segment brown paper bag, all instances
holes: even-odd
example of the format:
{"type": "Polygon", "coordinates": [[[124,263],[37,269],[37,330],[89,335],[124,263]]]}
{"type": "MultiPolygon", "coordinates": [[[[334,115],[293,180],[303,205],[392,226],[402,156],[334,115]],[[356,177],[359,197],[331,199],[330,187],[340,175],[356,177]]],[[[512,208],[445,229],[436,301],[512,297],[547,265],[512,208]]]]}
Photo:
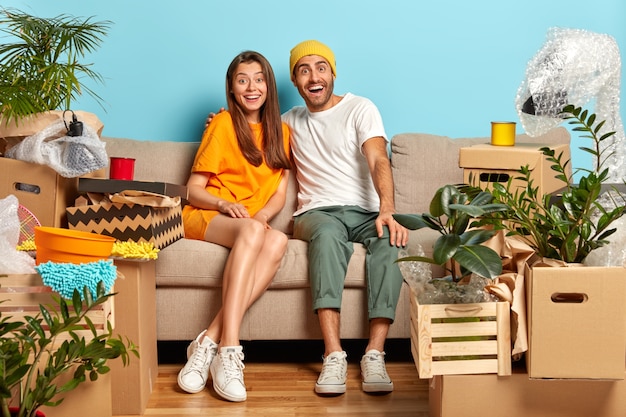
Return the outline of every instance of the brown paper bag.
{"type": "Polygon", "coordinates": [[[503,266],[503,273],[494,280],[493,284],[486,286],[485,289],[504,301],[509,301],[511,305],[511,323],[512,357],[518,358],[528,350],[525,289],[524,282],[525,265],[536,252],[529,245],[514,237],[505,236],[504,232],[500,231],[488,242],[489,246],[501,255],[503,266]]]}

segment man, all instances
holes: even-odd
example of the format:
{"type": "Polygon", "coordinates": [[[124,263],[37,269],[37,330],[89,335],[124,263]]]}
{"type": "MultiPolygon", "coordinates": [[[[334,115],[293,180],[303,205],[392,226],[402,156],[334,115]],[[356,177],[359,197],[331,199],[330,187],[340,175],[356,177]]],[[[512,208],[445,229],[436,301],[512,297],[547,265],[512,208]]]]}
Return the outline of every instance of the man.
{"type": "Polygon", "coordinates": [[[341,300],[347,267],[353,251],[353,242],[361,243],[367,247],[366,263],[368,296],[369,338],[365,353],[361,360],[362,387],[365,392],[392,392],[393,384],[386,371],[384,359],[384,346],[390,325],[393,321],[402,283],[402,276],[396,263],[398,247],[405,246],[408,240],[408,231],[392,219],[395,212],[393,179],[387,149],[388,143],[379,111],[370,100],[348,93],[340,97],[333,92],[336,67],[334,54],[329,47],[315,40],[309,40],[296,45],[291,51],[290,60],[291,80],[306,103],[306,107],[295,107],[283,115],[283,119],[291,128],[292,149],[299,188],[298,203],[294,224],[294,237],[308,242],[309,270],[314,308],[317,313],[325,345],[322,371],[315,385],[317,394],[341,394],[345,392],[347,363],[339,334],[341,300]]]}

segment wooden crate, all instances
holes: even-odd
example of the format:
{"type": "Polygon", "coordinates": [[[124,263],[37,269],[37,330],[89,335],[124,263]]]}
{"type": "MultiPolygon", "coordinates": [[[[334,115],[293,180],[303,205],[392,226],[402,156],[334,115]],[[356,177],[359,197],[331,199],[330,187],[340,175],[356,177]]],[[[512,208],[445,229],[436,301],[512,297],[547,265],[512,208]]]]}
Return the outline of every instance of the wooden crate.
{"type": "Polygon", "coordinates": [[[443,304],[419,305],[416,294],[411,293],[411,350],[420,378],[430,378],[436,375],[497,373],[499,375],[511,375],[510,306],[508,302],[497,302],[466,304],[443,304]]]}
{"type": "MultiPolygon", "coordinates": [[[[39,304],[43,305],[52,310],[57,303],[51,298],[53,294],[58,295],[49,287],[44,285],[39,274],[14,274],[6,276],[0,276],[0,311],[3,317],[11,316],[15,320],[25,321],[25,316],[35,316],[40,313],[39,304]]],[[[107,331],[107,320],[114,326],[114,309],[113,299],[109,298],[106,302],[95,307],[87,313],[99,334],[107,331]]],[[[76,334],[84,337],[88,340],[93,336],[87,325],[83,320],[84,330],[77,330],[76,334]]],[[[58,337],[57,341],[67,340],[71,337],[67,334],[63,334],[58,337]]],[[[71,304],[68,308],[72,310],[71,304]]]]}

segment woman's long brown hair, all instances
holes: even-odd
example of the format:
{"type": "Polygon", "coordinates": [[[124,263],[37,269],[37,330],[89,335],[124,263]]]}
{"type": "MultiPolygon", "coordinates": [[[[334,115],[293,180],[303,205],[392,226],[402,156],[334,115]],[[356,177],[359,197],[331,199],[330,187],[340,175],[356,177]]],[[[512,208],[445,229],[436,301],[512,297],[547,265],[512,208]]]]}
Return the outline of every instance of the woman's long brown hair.
{"type": "Polygon", "coordinates": [[[290,161],[285,152],[278,95],[275,78],[272,67],[264,56],[254,51],[244,51],[235,57],[228,68],[226,78],[226,91],[228,108],[232,118],[239,147],[247,161],[254,166],[260,166],[264,159],[269,167],[273,169],[290,169],[290,161]],[[232,90],[235,72],[239,64],[254,62],[260,63],[267,86],[266,100],[260,110],[260,116],[262,128],[262,144],[263,150],[258,149],[254,141],[253,134],[242,108],[235,100],[232,90]]]}

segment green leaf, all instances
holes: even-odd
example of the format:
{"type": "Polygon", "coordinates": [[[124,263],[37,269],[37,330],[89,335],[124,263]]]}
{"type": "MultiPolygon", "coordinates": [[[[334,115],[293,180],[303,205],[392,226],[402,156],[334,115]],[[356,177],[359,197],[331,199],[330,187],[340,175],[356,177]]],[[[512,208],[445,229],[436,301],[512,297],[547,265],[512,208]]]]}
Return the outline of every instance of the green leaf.
{"type": "Polygon", "coordinates": [[[454,210],[462,212],[467,214],[473,217],[478,217],[484,214],[484,210],[479,206],[459,204],[450,204],[448,207],[449,210],[454,210]]]}
{"type": "Polygon", "coordinates": [[[406,257],[403,257],[396,260],[395,262],[422,262],[439,265],[434,261],[434,259],[426,257],[418,256],[410,256],[406,257]]]}
{"type": "Polygon", "coordinates": [[[495,230],[481,229],[476,229],[465,232],[461,237],[461,245],[477,245],[485,242],[494,236],[496,232],[495,230]]]}
{"type": "Polygon", "coordinates": [[[443,188],[439,188],[435,193],[430,203],[429,212],[432,216],[437,217],[444,215],[444,211],[442,201],[443,188]]]}
{"type": "Polygon", "coordinates": [[[494,278],[502,273],[502,261],[499,255],[494,251],[492,249],[482,245],[464,245],[459,247],[453,258],[461,265],[468,270],[483,277],[490,278],[494,278]]]}
{"type": "Polygon", "coordinates": [[[460,246],[461,241],[459,235],[450,234],[439,236],[439,238],[436,241],[433,248],[433,258],[438,265],[443,265],[450,260],[460,246]]]}
{"type": "Polygon", "coordinates": [[[417,230],[426,227],[431,227],[431,224],[425,221],[421,215],[413,214],[394,214],[393,216],[396,221],[401,225],[406,228],[412,230],[417,230]]]}

